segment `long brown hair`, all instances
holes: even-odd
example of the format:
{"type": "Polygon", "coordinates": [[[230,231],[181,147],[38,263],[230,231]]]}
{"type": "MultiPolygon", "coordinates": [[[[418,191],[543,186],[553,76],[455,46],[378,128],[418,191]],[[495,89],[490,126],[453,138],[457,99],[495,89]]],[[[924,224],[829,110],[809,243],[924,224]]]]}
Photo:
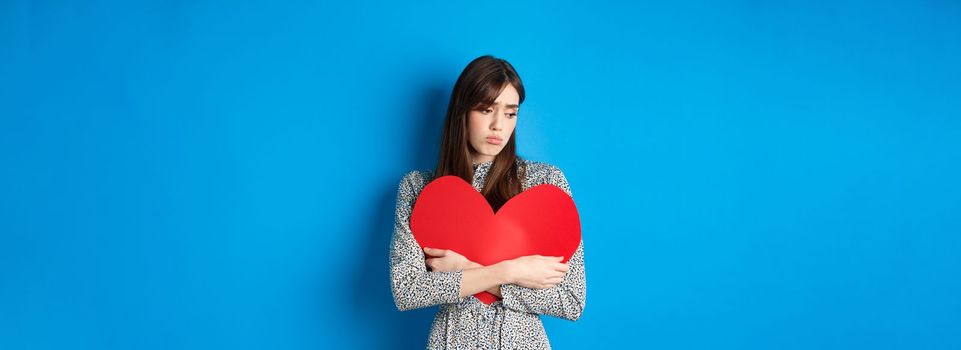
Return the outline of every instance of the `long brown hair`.
{"type": "MultiPolygon", "coordinates": [[[[473,180],[474,172],[471,161],[468,126],[469,111],[490,107],[508,84],[512,85],[519,93],[519,103],[524,103],[525,91],[520,78],[511,64],[505,60],[486,55],[477,58],[470,62],[460,75],[452,91],[446,117],[435,176],[455,175],[460,177],[470,184],[473,180]]],[[[485,185],[481,192],[491,206],[496,211],[511,198],[522,191],[522,180],[524,169],[518,169],[519,158],[516,153],[516,128],[501,151],[496,155],[487,175],[485,185]]]]}

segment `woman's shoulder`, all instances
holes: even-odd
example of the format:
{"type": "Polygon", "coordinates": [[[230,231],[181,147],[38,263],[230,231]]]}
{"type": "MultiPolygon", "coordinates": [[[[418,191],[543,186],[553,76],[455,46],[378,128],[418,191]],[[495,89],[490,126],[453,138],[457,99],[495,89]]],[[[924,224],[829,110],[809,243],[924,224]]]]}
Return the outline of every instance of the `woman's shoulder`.
{"type": "Polygon", "coordinates": [[[522,162],[525,168],[525,176],[529,179],[546,179],[550,177],[555,177],[559,174],[563,174],[559,167],[547,162],[524,159],[522,162]]]}
{"type": "Polygon", "coordinates": [[[573,196],[570,187],[564,174],[558,166],[545,162],[525,160],[526,169],[524,177],[525,179],[523,188],[525,190],[532,187],[543,184],[549,184],[554,185],[560,188],[567,194],[573,196]]]}
{"type": "Polygon", "coordinates": [[[400,182],[400,188],[406,188],[418,192],[428,183],[433,179],[433,170],[410,170],[404,174],[400,182]]]}
{"type": "MultiPolygon", "coordinates": [[[[518,158],[516,162],[524,168],[524,176],[529,184],[552,183],[564,176],[562,170],[557,166],[551,163],[523,158],[518,158]]],[[[401,186],[407,186],[416,191],[423,188],[425,185],[434,179],[434,170],[418,170],[414,169],[405,173],[401,181],[401,186]]]]}

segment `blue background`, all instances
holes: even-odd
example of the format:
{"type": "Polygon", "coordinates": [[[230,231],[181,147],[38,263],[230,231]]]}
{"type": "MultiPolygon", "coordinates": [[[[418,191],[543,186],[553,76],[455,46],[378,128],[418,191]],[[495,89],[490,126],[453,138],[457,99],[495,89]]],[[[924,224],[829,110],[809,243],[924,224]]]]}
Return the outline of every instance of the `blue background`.
{"type": "Polygon", "coordinates": [[[554,347],[564,349],[617,345],[648,349],[961,349],[961,31],[961,4],[954,1],[682,1],[669,4],[460,2],[322,4],[317,2],[219,1],[6,1],[0,1],[0,343],[2,349],[201,349],[423,348],[434,309],[397,312],[390,295],[387,254],[397,186],[405,171],[433,167],[446,102],[457,75],[472,58],[489,53],[512,61],[529,91],[517,129],[521,156],[557,165],[566,173],[582,214],[588,282],[586,313],[576,322],[543,317],[554,347]]]}

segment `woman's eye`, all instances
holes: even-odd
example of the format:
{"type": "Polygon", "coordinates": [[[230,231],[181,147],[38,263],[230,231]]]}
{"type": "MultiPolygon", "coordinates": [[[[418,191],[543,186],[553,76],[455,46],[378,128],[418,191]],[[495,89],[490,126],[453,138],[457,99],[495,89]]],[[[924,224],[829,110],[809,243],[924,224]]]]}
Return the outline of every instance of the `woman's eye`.
{"type": "Polygon", "coordinates": [[[517,114],[518,113],[509,113],[508,116],[510,118],[516,118],[517,114]]]}

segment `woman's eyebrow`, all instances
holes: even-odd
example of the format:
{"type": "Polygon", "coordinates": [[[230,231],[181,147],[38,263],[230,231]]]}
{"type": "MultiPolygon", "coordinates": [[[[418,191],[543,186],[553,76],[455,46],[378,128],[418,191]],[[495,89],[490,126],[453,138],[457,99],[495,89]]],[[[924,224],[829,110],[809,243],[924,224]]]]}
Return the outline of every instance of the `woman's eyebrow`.
{"type": "MultiPolygon", "coordinates": [[[[508,109],[512,108],[517,109],[519,109],[519,104],[506,104],[504,107],[508,109]]],[[[495,102],[491,105],[494,106],[500,105],[500,103],[499,102],[495,102]]]]}

